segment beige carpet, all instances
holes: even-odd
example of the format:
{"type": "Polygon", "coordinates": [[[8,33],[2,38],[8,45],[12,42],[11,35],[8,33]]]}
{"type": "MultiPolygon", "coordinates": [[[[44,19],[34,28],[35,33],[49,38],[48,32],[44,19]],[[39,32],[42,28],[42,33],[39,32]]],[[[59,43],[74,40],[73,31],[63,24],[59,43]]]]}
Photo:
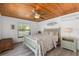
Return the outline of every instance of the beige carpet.
{"type": "MultiPolygon", "coordinates": [[[[28,48],[27,47],[25,48],[21,42],[20,44],[16,44],[14,49],[13,50],[9,50],[1,54],[0,55],[3,56],[34,56],[33,52],[28,48]]],[[[45,55],[48,56],[74,56],[79,55],[79,52],[75,53],[72,51],[64,49],[62,49],[59,47],[57,48],[52,50],[45,55]]]]}

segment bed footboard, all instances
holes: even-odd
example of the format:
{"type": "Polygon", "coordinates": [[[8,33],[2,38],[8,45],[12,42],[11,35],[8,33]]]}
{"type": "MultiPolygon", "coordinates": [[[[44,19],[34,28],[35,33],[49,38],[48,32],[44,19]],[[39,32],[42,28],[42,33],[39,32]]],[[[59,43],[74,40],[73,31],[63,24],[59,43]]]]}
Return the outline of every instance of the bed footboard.
{"type": "Polygon", "coordinates": [[[31,37],[27,37],[29,36],[25,37],[24,38],[24,45],[28,47],[28,48],[34,52],[35,56],[41,56],[40,45],[38,44],[36,39],[31,37]]]}

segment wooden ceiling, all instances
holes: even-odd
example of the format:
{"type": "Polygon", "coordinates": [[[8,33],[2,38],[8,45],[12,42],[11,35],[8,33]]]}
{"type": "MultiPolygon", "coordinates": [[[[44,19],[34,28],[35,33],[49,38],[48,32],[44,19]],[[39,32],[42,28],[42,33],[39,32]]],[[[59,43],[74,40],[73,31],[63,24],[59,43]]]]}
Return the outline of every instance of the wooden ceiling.
{"type": "Polygon", "coordinates": [[[1,3],[0,6],[0,14],[4,16],[7,16],[14,17],[26,20],[37,21],[37,22],[46,20],[60,16],[71,13],[79,11],[79,4],[77,3],[15,3],[17,4],[13,3],[3,3],[5,4],[1,3]],[[40,18],[39,19],[35,19],[34,16],[33,11],[32,13],[33,7],[35,9],[38,14],[40,14],[40,18]]]}

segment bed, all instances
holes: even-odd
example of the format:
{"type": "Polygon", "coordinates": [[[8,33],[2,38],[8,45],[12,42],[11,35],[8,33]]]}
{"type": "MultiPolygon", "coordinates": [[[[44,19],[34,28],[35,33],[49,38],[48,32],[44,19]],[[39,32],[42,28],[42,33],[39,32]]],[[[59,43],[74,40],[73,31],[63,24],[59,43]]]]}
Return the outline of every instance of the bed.
{"type": "Polygon", "coordinates": [[[31,35],[25,36],[24,37],[24,45],[28,47],[34,52],[35,56],[44,56],[45,55],[47,51],[51,50],[52,48],[56,48],[57,43],[58,39],[58,33],[56,32],[57,33],[50,32],[52,31],[45,30],[44,33],[31,35]]]}

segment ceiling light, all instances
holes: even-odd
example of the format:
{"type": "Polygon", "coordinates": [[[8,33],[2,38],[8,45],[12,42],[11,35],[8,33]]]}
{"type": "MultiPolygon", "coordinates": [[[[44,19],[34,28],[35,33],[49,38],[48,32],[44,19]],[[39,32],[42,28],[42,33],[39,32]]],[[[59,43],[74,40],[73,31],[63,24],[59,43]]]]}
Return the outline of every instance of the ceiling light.
{"type": "Polygon", "coordinates": [[[37,19],[41,18],[40,17],[40,15],[36,13],[34,17],[37,19]]]}

